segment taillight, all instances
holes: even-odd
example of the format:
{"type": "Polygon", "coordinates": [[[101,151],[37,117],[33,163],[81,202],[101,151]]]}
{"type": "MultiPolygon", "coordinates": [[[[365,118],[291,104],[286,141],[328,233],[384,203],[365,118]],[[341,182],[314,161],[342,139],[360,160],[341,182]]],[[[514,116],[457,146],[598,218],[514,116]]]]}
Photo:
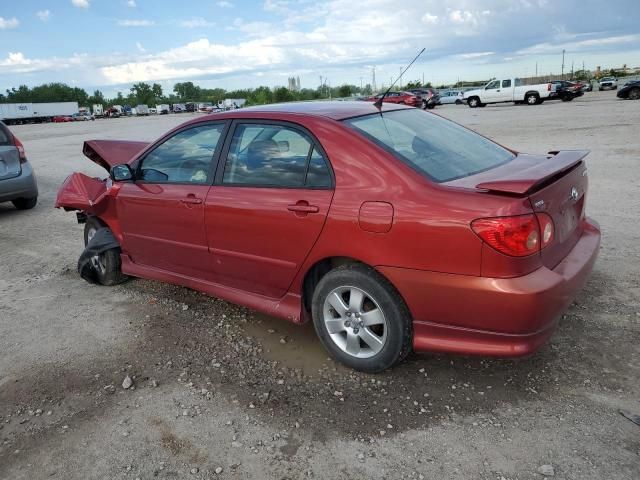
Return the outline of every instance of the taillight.
{"type": "Polygon", "coordinates": [[[553,222],[551,218],[548,214],[544,213],[535,213],[538,220],[541,234],[541,249],[542,249],[549,245],[554,239],[554,226],[553,222]]]}
{"type": "Polygon", "coordinates": [[[474,220],[471,224],[473,231],[484,241],[491,247],[500,252],[510,256],[521,257],[528,256],[540,251],[540,226],[538,220],[534,214],[529,214],[520,216],[504,217],[485,218],[474,220]]]}
{"type": "Polygon", "coordinates": [[[550,83],[547,85],[547,90],[550,91],[551,91],[551,87],[552,87],[550,83]]]}
{"type": "Polygon", "coordinates": [[[22,144],[18,138],[14,136],[13,138],[14,142],[14,146],[18,149],[19,155],[20,163],[26,163],[27,160],[26,155],[23,144],[22,144]]]}

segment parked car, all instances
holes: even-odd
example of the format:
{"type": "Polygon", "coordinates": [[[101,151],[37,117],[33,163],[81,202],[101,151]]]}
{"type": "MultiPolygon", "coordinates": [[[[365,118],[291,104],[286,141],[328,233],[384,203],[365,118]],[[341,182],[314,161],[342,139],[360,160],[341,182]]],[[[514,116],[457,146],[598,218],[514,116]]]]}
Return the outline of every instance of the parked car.
{"type": "Polygon", "coordinates": [[[636,100],[640,99],[640,80],[634,80],[627,83],[621,88],[620,88],[616,94],[618,98],[636,100]]]}
{"type": "Polygon", "coordinates": [[[72,120],[75,121],[90,121],[95,120],[94,116],[89,113],[85,111],[84,112],[74,113],[72,116],[72,120]]]}
{"type": "MultiPolygon", "coordinates": [[[[389,103],[409,105],[409,106],[418,107],[422,105],[422,99],[418,96],[412,93],[408,92],[399,92],[393,91],[387,93],[383,99],[383,103],[389,103]]],[[[374,102],[378,100],[383,94],[379,94],[368,97],[365,101],[370,102],[374,102]]]]}
{"type": "Polygon", "coordinates": [[[590,92],[593,90],[593,86],[591,81],[582,81],[584,82],[579,82],[583,84],[582,91],[585,92],[590,92]]]}
{"type": "Polygon", "coordinates": [[[459,105],[464,103],[464,92],[457,90],[449,90],[447,91],[443,91],[439,93],[439,104],[454,104],[459,105]]]}
{"type": "Polygon", "coordinates": [[[105,117],[110,118],[116,118],[120,117],[122,111],[115,107],[117,106],[113,106],[105,110],[104,115],[105,117]]]}
{"type": "Polygon", "coordinates": [[[52,118],[52,122],[57,123],[73,122],[73,117],[70,115],[57,115],[59,116],[55,116],[52,118]]]}
{"type": "Polygon", "coordinates": [[[173,104],[173,113],[181,113],[186,112],[186,106],[183,104],[182,104],[176,103],[178,104],[173,104]]]}
{"type": "Polygon", "coordinates": [[[149,115],[154,115],[158,113],[156,108],[154,107],[149,107],[148,110],[149,115]]]}
{"type": "Polygon", "coordinates": [[[558,81],[553,81],[549,83],[555,85],[556,91],[555,95],[549,98],[550,99],[558,98],[563,101],[571,101],[576,98],[584,95],[583,86],[582,84],[563,80],[558,81]]]}
{"type": "Polygon", "coordinates": [[[402,360],[411,351],[440,351],[497,356],[523,356],[536,350],[550,337],[562,312],[569,306],[588,277],[598,253],[600,237],[599,225],[585,216],[587,180],[584,158],[588,152],[575,150],[533,155],[517,153],[450,121],[418,109],[387,103],[380,110],[368,102],[289,102],[196,117],[151,143],[113,140],[86,140],[82,153],[111,173],[105,181],[75,172],[60,186],[55,207],[78,211],[87,245],[79,266],[85,276],[106,286],[121,282],[129,275],[180,284],[297,323],[311,319],[322,343],[333,357],[354,369],[378,373],[402,360]]]}
{"type": "Polygon", "coordinates": [[[493,80],[488,83],[481,89],[470,90],[464,93],[464,97],[470,108],[483,107],[488,104],[507,102],[521,103],[523,102],[529,105],[538,105],[555,94],[555,86],[551,83],[546,83],[534,85],[524,85],[521,79],[517,78],[508,78],[510,79],[493,80]]]}
{"type": "Polygon", "coordinates": [[[440,97],[437,91],[432,88],[426,87],[409,90],[408,92],[420,97],[422,104],[422,109],[432,109],[439,104],[440,97]]]}
{"type": "Polygon", "coordinates": [[[170,106],[167,104],[159,104],[155,107],[159,115],[169,114],[170,110],[170,106]]]}
{"type": "Polygon", "coordinates": [[[135,107],[135,115],[138,116],[147,116],[150,114],[149,107],[145,104],[140,104],[135,107]]]}
{"type": "Polygon", "coordinates": [[[617,85],[618,79],[615,77],[603,77],[603,78],[599,80],[599,91],[608,90],[614,90],[618,88],[618,83],[617,85]]]}
{"type": "Polygon", "coordinates": [[[4,123],[0,122],[0,203],[11,201],[16,208],[20,210],[25,210],[34,208],[37,204],[38,190],[35,174],[31,165],[27,159],[24,147],[20,141],[9,129],[4,123]]]}

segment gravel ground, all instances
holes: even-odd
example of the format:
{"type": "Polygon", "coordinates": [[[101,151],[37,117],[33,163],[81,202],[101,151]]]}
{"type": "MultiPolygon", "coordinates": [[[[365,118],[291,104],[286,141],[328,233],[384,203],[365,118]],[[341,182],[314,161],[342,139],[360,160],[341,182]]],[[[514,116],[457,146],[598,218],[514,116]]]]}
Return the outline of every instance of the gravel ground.
{"type": "Polygon", "coordinates": [[[18,212],[9,204],[0,204],[0,479],[276,478],[500,479],[640,479],[640,427],[621,416],[620,408],[639,414],[640,262],[640,201],[637,163],[640,156],[640,102],[616,101],[614,92],[592,92],[570,103],[550,102],[534,107],[505,105],[473,110],[463,106],[442,106],[435,111],[503,143],[526,152],[588,148],[590,187],[587,213],[601,222],[604,243],[591,280],[562,320],[557,334],[535,356],[515,361],[440,355],[413,355],[403,365],[381,375],[351,372],[328,359],[309,325],[294,326],[186,289],[144,280],[133,280],[114,288],[91,286],[74,271],[82,246],[82,231],[73,214],[52,209],[57,189],[66,176],[77,169],[96,176],[105,173],[81,155],[82,140],[93,138],[153,139],[188,117],[178,115],[15,127],[36,170],[41,193],[39,205],[32,211],[18,212]]]}

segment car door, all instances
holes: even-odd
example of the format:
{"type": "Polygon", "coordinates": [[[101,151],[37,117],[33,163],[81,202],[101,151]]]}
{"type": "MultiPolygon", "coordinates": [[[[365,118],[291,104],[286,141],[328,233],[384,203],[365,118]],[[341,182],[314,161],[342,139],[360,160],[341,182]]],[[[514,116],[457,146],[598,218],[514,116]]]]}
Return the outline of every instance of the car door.
{"type": "Polygon", "coordinates": [[[117,209],[123,232],[123,248],[135,263],[158,268],[182,275],[208,280],[213,280],[204,224],[204,203],[213,180],[215,170],[214,166],[227,125],[223,121],[188,126],[169,137],[144,156],[137,165],[133,182],[123,184],[117,196],[117,209]]]}
{"type": "Polygon", "coordinates": [[[221,158],[215,184],[210,190],[206,200],[206,228],[216,281],[225,285],[279,299],[287,292],[296,274],[322,231],[333,194],[333,181],[329,163],[320,145],[307,131],[293,124],[261,121],[239,121],[234,124],[221,158]]]}
{"type": "Polygon", "coordinates": [[[500,94],[501,92],[500,84],[500,80],[494,80],[488,84],[485,88],[484,97],[485,97],[482,101],[485,103],[494,103],[502,101],[500,94]]]}

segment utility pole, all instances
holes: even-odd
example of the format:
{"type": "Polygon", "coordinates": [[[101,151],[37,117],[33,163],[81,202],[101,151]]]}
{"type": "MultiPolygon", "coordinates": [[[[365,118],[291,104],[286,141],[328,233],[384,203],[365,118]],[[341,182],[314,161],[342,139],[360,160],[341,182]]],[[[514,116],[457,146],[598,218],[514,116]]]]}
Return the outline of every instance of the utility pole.
{"type": "Polygon", "coordinates": [[[377,91],[376,80],[375,70],[376,68],[377,67],[373,66],[372,71],[372,89],[374,94],[377,91]]]}
{"type": "Polygon", "coordinates": [[[360,93],[362,93],[363,87],[363,78],[364,77],[360,76],[360,93]]]}
{"type": "Polygon", "coordinates": [[[565,49],[563,49],[562,52],[562,59],[561,76],[562,80],[564,80],[564,75],[565,57],[565,49]]]}
{"type": "Polygon", "coordinates": [[[402,90],[402,67],[400,67],[399,70],[400,74],[399,79],[399,90],[402,90]]]}
{"type": "Polygon", "coordinates": [[[573,79],[574,71],[574,61],[572,61],[571,70],[571,77],[569,78],[573,79]]]}
{"type": "Polygon", "coordinates": [[[535,73],[536,78],[538,75],[538,63],[536,60],[535,73]]]}

